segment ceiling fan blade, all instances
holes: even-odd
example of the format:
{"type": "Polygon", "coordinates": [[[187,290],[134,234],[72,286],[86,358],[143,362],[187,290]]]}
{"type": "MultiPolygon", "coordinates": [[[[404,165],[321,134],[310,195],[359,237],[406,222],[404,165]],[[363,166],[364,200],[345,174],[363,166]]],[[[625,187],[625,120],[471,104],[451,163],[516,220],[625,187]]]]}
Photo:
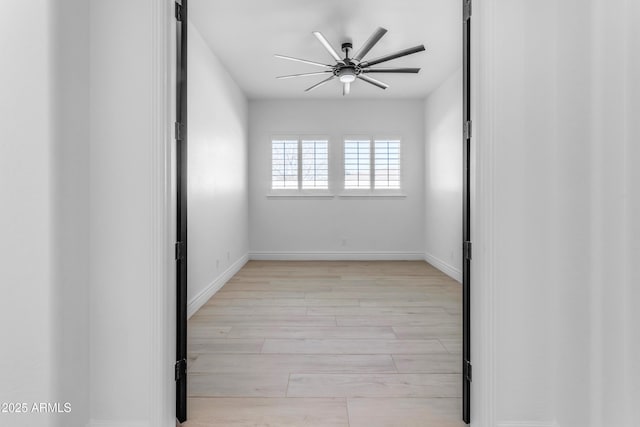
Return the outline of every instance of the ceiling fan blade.
{"type": "Polygon", "coordinates": [[[380,63],[419,52],[424,51],[425,49],[424,45],[421,45],[402,50],[395,53],[374,59],[374,60],[362,62],[360,65],[362,67],[368,67],[380,63]]]}
{"type": "Polygon", "coordinates": [[[350,84],[351,83],[347,82],[343,84],[343,96],[348,95],[350,92],[350,84]]]}
{"type": "Polygon", "coordinates": [[[367,73],[418,73],[420,70],[420,68],[376,68],[374,69],[370,68],[369,68],[362,69],[362,72],[367,73]]]}
{"type": "Polygon", "coordinates": [[[367,82],[382,89],[385,89],[389,87],[388,85],[380,81],[361,74],[356,77],[367,82]]]}
{"type": "Polygon", "coordinates": [[[354,60],[361,61],[367,54],[371,49],[384,35],[388,31],[382,27],[378,27],[378,28],[370,37],[360,49],[353,58],[354,60]]]}
{"type": "Polygon", "coordinates": [[[316,31],[317,32],[313,32],[314,36],[322,43],[325,48],[336,61],[341,62],[342,62],[343,58],[341,58],[337,52],[326,39],[321,33],[316,31]]]}
{"type": "Polygon", "coordinates": [[[320,75],[333,72],[331,70],[327,70],[325,71],[313,72],[309,73],[293,74],[291,75],[277,76],[276,79],[283,79],[299,77],[303,76],[307,76],[320,75]]]}
{"type": "Polygon", "coordinates": [[[325,84],[334,78],[336,77],[333,74],[332,76],[310,87],[306,89],[305,88],[305,92],[311,91],[312,90],[324,84],[325,84]]]}
{"type": "Polygon", "coordinates": [[[275,54],[277,55],[273,55],[277,58],[284,59],[308,64],[313,65],[330,68],[333,68],[333,66],[312,61],[297,58],[281,55],[275,54]]]}

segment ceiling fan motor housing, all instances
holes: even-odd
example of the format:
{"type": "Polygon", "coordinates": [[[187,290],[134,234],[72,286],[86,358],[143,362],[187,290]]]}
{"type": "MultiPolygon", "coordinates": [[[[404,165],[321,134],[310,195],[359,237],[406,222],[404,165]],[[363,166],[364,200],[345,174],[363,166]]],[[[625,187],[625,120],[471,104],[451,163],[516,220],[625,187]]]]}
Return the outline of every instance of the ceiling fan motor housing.
{"type": "Polygon", "coordinates": [[[342,83],[350,83],[355,81],[356,77],[361,71],[358,66],[352,65],[345,65],[347,66],[337,67],[334,71],[334,75],[336,75],[342,83]]]}

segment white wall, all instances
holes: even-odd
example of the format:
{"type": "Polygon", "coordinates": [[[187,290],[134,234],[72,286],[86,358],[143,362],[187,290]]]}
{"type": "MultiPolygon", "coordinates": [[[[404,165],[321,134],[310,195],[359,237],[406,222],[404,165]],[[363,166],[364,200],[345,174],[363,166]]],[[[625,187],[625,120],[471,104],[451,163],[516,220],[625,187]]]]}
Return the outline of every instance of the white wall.
{"type": "MultiPolygon", "coordinates": [[[[307,258],[311,259],[376,258],[386,259],[401,258],[422,259],[424,251],[423,232],[424,190],[423,167],[423,134],[424,102],[420,100],[395,100],[375,101],[341,99],[337,100],[254,100],[250,102],[249,128],[250,144],[250,245],[252,258],[307,258]],[[330,139],[330,155],[335,161],[330,166],[339,168],[342,138],[348,135],[398,135],[402,138],[403,198],[346,198],[338,197],[322,199],[312,198],[269,198],[271,173],[271,136],[279,134],[310,135],[327,135],[330,139]]],[[[334,193],[341,194],[337,184],[332,182],[334,193]]],[[[332,175],[340,178],[340,169],[332,175]]]]}
{"type": "MultiPolygon", "coordinates": [[[[595,318],[591,308],[590,281],[593,259],[588,254],[594,242],[589,231],[592,220],[591,205],[595,187],[591,181],[592,131],[589,124],[593,113],[592,83],[591,18],[591,7],[584,7],[582,2],[573,1],[560,3],[555,10],[542,10],[538,13],[551,15],[547,24],[553,29],[555,48],[548,53],[555,68],[550,73],[554,78],[554,106],[544,104],[543,108],[552,108],[555,115],[554,123],[556,136],[549,153],[548,169],[552,183],[549,209],[556,213],[550,222],[549,272],[553,313],[550,343],[553,347],[551,370],[553,380],[555,415],[557,425],[570,427],[608,425],[626,426],[622,423],[598,423],[591,417],[590,408],[598,403],[591,400],[590,392],[596,388],[592,381],[592,358],[590,346],[595,318]]],[[[544,51],[541,46],[537,56],[544,51]]]]}
{"type": "Polygon", "coordinates": [[[592,241],[591,252],[591,321],[592,389],[591,420],[594,425],[637,425],[640,373],[637,369],[640,344],[640,335],[637,329],[640,319],[636,305],[639,285],[637,263],[639,234],[636,215],[640,206],[640,187],[635,163],[638,158],[637,120],[640,114],[638,75],[638,58],[640,50],[640,35],[635,27],[640,9],[638,2],[593,0],[591,6],[591,38],[589,45],[592,49],[592,104],[590,128],[591,135],[590,182],[592,188],[590,233],[592,241]]]}
{"type": "MultiPolygon", "coordinates": [[[[637,186],[640,181],[640,168],[633,167],[634,159],[640,158],[640,145],[633,142],[634,126],[635,120],[640,114],[640,81],[632,76],[640,75],[640,56],[634,53],[640,51],[640,28],[634,24],[635,18],[640,15],[640,2],[629,2],[625,11],[626,25],[626,50],[624,54],[627,59],[626,66],[626,88],[625,107],[626,113],[625,122],[626,126],[625,139],[625,187],[628,191],[628,198],[626,202],[625,223],[625,230],[628,235],[624,249],[625,253],[625,273],[624,308],[627,318],[624,324],[624,342],[625,366],[633,368],[634,355],[640,354],[640,329],[633,326],[640,324],[640,315],[635,308],[635,303],[640,300],[640,269],[640,265],[637,261],[640,257],[640,222],[636,220],[640,217],[640,196],[637,186]]],[[[634,403],[640,401],[640,385],[637,370],[634,377],[626,377],[622,398],[626,409],[624,413],[627,420],[640,420],[640,406],[634,403]]]]}
{"type": "Polygon", "coordinates": [[[639,34],[633,23],[640,9],[637,2],[595,0],[559,2],[497,1],[485,2],[473,11],[477,26],[482,29],[476,45],[479,49],[476,125],[480,131],[474,142],[478,155],[479,184],[477,220],[488,232],[481,230],[472,268],[489,274],[474,282],[474,310],[481,310],[478,334],[474,335],[474,355],[480,354],[479,384],[473,384],[479,401],[490,397],[494,405],[486,410],[476,407],[476,419],[491,426],[632,426],[637,424],[640,375],[636,369],[639,340],[637,328],[638,272],[636,259],[640,234],[636,221],[640,197],[638,174],[633,163],[639,154],[633,124],[640,113],[638,75],[639,34]],[[490,332],[483,331],[482,325],[495,325],[490,332]],[[492,383],[484,389],[483,381],[492,383]]]}
{"type": "Polygon", "coordinates": [[[425,237],[425,259],[457,280],[462,281],[462,129],[462,71],[460,68],[428,96],[425,102],[425,215],[424,219],[425,237]]]}
{"type": "Polygon", "coordinates": [[[8,3],[2,17],[0,42],[3,55],[0,83],[2,95],[0,109],[4,137],[0,145],[1,197],[5,202],[0,212],[5,243],[0,250],[2,289],[0,308],[2,328],[0,358],[0,402],[27,402],[29,412],[34,402],[70,402],[72,413],[62,415],[40,414],[0,414],[0,424],[16,426],[84,425],[88,418],[88,260],[88,48],[87,5],[81,0],[43,1],[8,3]]]}
{"type": "Polygon", "coordinates": [[[51,41],[52,57],[54,68],[52,76],[55,83],[55,122],[53,130],[56,140],[53,156],[56,167],[56,175],[53,182],[57,190],[53,199],[55,228],[53,247],[56,257],[56,285],[52,298],[55,309],[56,368],[54,372],[54,381],[56,388],[56,402],[70,402],[72,409],[70,413],[56,417],[59,426],[84,426],[89,418],[89,245],[89,26],[88,22],[89,6],[85,0],[57,0],[53,9],[54,26],[51,41]]]}
{"type": "MultiPolygon", "coordinates": [[[[48,37],[52,28],[52,6],[49,1],[42,0],[37,2],[9,4],[2,16],[0,41],[4,58],[1,78],[2,95],[1,112],[4,136],[0,145],[0,170],[2,174],[2,208],[0,214],[4,238],[13,244],[3,244],[0,250],[2,285],[0,311],[2,318],[0,358],[0,400],[4,402],[21,402],[46,401],[54,397],[53,358],[55,350],[54,328],[50,320],[54,318],[52,299],[54,284],[53,276],[55,257],[53,246],[53,198],[55,189],[51,182],[55,169],[52,161],[55,139],[52,133],[54,113],[53,84],[50,77],[53,68],[48,37]]],[[[52,425],[44,420],[3,414],[9,424],[22,426],[37,425],[52,425]]]]}
{"type": "Polygon", "coordinates": [[[189,313],[193,314],[231,275],[245,263],[248,257],[248,189],[247,150],[248,104],[244,95],[207,45],[195,26],[189,23],[188,42],[188,139],[188,289],[189,313]]]}

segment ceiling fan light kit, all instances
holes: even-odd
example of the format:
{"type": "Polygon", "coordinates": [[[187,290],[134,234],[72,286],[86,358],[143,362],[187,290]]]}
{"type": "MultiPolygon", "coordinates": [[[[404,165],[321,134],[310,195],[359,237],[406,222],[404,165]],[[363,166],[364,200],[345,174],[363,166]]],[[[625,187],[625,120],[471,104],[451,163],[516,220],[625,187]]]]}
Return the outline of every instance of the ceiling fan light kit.
{"type": "Polygon", "coordinates": [[[350,86],[357,78],[382,89],[389,88],[387,84],[365,75],[369,73],[418,73],[421,68],[369,68],[375,65],[401,57],[424,51],[424,44],[403,50],[368,61],[362,61],[371,49],[382,37],[388,31],[380,26],[369,38],[356,54],[351,58],[352,43],[346,42],[342,44],[341,49],[344,53],[344,58],[342,58],[324,36],[318,31],[312,33],[320,42],[337,63],[332,65],[281,55],[275,55],[275,57],[325,68],[323,71],[288,75],[275,77],[279,79],[296,78],[296,77],[331,74],[329,77],[306,89],[305,92],[310,91],[331,81],[337,77],[343,85],[343,95],[348,95],[350,91],[350,86]]]}

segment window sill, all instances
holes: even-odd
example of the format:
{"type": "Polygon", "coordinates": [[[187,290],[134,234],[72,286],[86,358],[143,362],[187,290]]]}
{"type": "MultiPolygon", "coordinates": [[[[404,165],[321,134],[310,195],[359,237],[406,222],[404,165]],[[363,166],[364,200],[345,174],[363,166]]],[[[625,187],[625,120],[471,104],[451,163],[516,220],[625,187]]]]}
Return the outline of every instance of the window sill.
{"type": "Polygon", "coordinates": [[[332,193],[322,192],[313,193],[307,192],[283,192],[281,193],[269,193],[265,196],[270,199],[296,199],[300,198],[315,199],[331,199],[335,197],[332,193]]]}
{"type": "Polygon", "coordinates": [[[353,193],[342,193],[337,196],[340,198],[383,198],[390,199],[405,198],[408,196],[403,193],[396,193],[374,192],[369,192],[361,193],[355,192],[353,193]]]}

